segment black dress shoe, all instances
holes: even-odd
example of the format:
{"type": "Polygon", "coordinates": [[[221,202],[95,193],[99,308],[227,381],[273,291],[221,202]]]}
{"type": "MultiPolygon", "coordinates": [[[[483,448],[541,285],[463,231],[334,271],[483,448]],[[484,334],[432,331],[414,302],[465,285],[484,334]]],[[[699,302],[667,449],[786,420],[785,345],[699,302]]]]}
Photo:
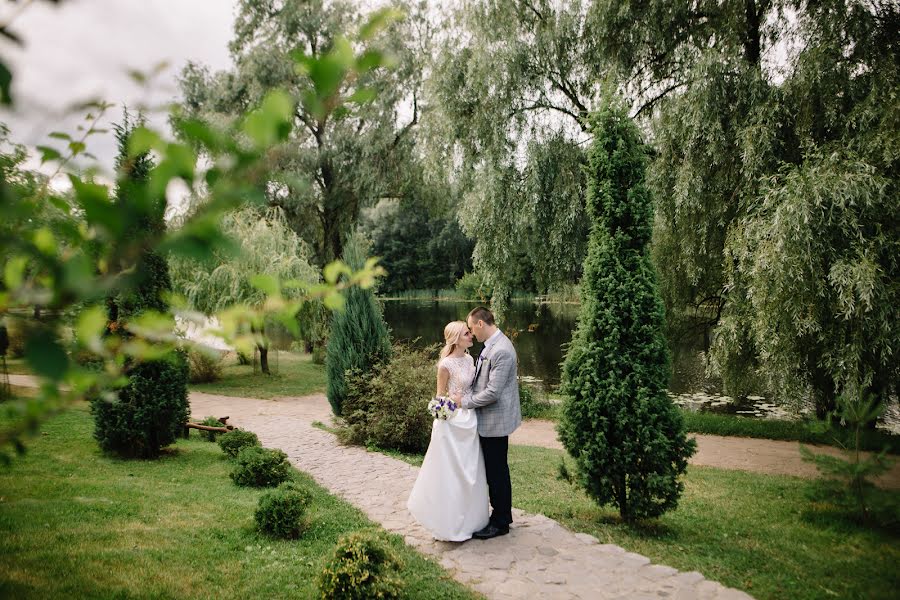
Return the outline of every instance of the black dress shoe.
{"type": "Polygon", "coordinates": [[[509,526],[496,526],[492,524],[488,524],[487,526],[480,530],[473,533],[473,537],[477,539],[489,539],[503,535],[509,534],[509,526]]]}

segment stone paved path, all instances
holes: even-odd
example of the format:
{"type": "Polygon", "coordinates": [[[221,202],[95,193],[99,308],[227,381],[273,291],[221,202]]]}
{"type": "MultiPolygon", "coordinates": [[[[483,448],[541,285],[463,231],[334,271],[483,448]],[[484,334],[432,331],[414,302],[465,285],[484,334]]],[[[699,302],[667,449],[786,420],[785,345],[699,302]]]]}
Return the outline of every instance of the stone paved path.
{"type": "Polygon", "coordinates": [[[258,400],[191,393],[192,414],[199,418],[209,415],[230,417],[230,422],[256,432],[265,446],[283,449],[297,468],[310,474],[319,484],[353,504],[388,531],[402,535],[408,544],[434,558],[458,580],[492,599],[534,598],[551,599],[748,599],[748,595],[704,578],[700,573],[678,571],[670,567],[651,564],[647,558],[613,545],[600,544],[590,535],[573,533],[547,517],[514,510],[514,523],[509,535],[486,541],[471,540],[463,543],[437,542],[409,516],[405,504],[419,469],[399,460],[361,448],[340,446],[333,435],[312,426],[314,420],[327,421],[329,412],[323,396],[275,400],[258,400]]]}

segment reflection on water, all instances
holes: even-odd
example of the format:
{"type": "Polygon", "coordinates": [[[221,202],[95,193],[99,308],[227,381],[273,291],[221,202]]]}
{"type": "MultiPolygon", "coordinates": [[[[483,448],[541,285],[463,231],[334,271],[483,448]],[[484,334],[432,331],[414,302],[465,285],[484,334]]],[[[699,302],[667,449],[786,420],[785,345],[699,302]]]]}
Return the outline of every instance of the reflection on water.
{"type": "MultiPolygon", "coordinates": [[[[519,358],[519,374],[550,392],[559,384],[562,360],[576,324],[579,306],[569,304],[536,304],[525,301],[514,301],[501,327],[513,339],[519,358]]],[[[738,400],[722,394],[721,382],[708,378],[703,335],[685,341],[672,356],[672,376],[669,387],[674,402],[689,410],[728,413],[747,417],[784,419],[798,416],[762,397],[753,395],[738,400]]],[[[462,320],[478,303],[459,301],[405,300],[387,300],[383,302],[385,319],[395,340],[412,341],[420,345],[443,343],[443,328],[449,321],[462,320]]],[[[885,412],[881,426],[900,434],[900,410],[895,399],[885,412]]],[[[477,341],[470,351],[476,358],[483,347],[477,341]]]]}
{"type": "MultiPolygon", "coordinates": [[[[501,327],[513,339],[520,361],[519,371],[550,392],[560,383],[561,364],[576,324],[579,306],[570,304],[547,304],[539,305],[529,302],[518,301],[513,303],[501,327]]],[[[385,319],[391,328],[394,339],[409,341],[419,338],[418,344],[427,345],[443,342],[443,327],[452,320],[464,320],[468,313],[478,303],[445,301],[389,300],[383,302],[385,319]]],[[[717,382],[707,379],[701,336],[694,340],[690,340],[673,356],[673,375],[670,385],[671,391],[679,394],[701,390],[713,394],[721,393],[717,382]]],[[[470,352],[477,357],[483,346],[477,342],[470,352]]]]}

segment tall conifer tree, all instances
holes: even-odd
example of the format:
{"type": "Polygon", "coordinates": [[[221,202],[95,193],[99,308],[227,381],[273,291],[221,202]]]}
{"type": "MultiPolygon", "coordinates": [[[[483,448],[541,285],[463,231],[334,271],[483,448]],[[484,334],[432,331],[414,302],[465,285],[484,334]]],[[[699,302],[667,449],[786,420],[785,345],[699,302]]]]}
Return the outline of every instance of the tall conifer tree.
{"type": "Polygon", "coordinates": [[[696,445],[686,438],[681,417],[666,393],[670,367],[664,332],[664,311],[649,253],[653,204],[644,181],[646,154],[637,129],[623,109],[607,104],[589,119],[594,138],[589,152],[587,206],[592,225],[582,284],[582,305],[577,328],[563,368],[563,391],[566,397],[560,429],[563,445],[577,460],[580,482],[591,497],[601,505],[614,504],[626,520],[656,516],[676,507],[683,485],[679,480],[696,445]]]}

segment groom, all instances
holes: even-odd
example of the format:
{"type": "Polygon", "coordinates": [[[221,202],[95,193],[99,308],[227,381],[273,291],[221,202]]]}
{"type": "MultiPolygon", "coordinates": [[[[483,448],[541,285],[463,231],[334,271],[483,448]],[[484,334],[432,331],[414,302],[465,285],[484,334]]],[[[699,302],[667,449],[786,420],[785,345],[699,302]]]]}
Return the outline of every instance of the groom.
{"type": "Polygon", "coordinates": [[[472,535],[477,539],[486,539],[507,534],[512,520],[511,484],[508,463],[508,436],[521,424],[521,414],[517,376],[517,355],[512,343],[496,326],[493,314],[487,308],[479,307],[472,310],[467,317],[467,325],[477,340],[485,344],[477,362],[471,397],[463,401],[463,408],[477,409],[478,431],[484,459],[492,513],[488,525],[472,535]]]}

